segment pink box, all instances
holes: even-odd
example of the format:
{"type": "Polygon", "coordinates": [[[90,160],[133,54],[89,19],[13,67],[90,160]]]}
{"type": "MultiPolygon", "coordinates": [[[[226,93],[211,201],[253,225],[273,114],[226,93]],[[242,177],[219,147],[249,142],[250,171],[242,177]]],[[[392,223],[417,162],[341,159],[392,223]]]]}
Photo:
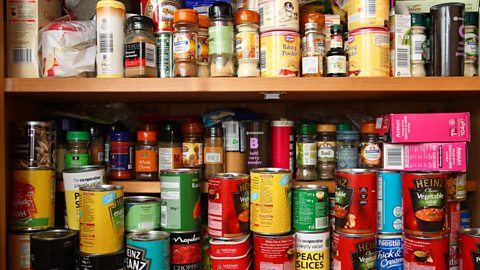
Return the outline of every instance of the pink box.
{"type": "Polygon", "coordinates": [[[387,141],[393,143],[409,143],[440,142],[465,142],[470,141],[470,114],[467,112],[460,112],[458,113],[442,113],[408,114],[391,114],[377,118],[376,125],[376,131],[381,136],[387,134],[387,141]]]}
{"type": "Polygon", "coordinates": [[[465,172],[467,168],[467,147],[466,142],[458,142],[456,143],[432,143],[410,144],[393,144],[385,143],[383,146],[384,159],[383,164],[385,170],[421,171],[446,171],[465,172]]]}

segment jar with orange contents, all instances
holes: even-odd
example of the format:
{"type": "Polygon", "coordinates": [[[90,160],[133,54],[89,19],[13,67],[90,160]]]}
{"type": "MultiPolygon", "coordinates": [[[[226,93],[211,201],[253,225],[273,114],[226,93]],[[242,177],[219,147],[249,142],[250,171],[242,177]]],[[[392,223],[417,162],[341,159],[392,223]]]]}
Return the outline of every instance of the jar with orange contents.
{"type": "Polygon", "coordinates": [[[198,28],[198,16],[196,11],[192,9],[181,9],[174,12],[174,23],[175,31],[173,35],[173,55],[175,67],[174,68],[174,77],[197,77],[197,50],[198,28]]]}
{"type": "Polygon", "coordinates": [[[202,168],[204,163],[203,156],[204,139],[203,132],[204,134],[203,125],[199,122],[187,122],[182,124],[181,128],[184,139],[182,145],[182,161],[183,167],[194,168],[202,168]]]}
{"type": "Polygon", "coordinates": [[[133,159],[134,159],[132,138],[130,132],[122,131],[118,131],[110,133],[110,169],[111,173],[110,178],[113,179],[117,179],[121,180],[132,179],[134,176],[133,168],[134,164],[133,159]]]}

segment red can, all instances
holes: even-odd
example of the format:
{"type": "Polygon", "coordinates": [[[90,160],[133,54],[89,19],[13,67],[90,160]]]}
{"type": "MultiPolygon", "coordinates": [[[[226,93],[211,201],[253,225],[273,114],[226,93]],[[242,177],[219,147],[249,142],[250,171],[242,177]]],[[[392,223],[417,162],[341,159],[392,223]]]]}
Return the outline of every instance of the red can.
{"type": "Polygon", "coordinates": [[[452,270],[457,270],[459,267],[459,250],[458,245],[449,246],[449,269],[452,270]]]}
{"type": "Polygon", "coordinates": [[[252,248],[251,246],[247,253],[243,254],[242,256],[236,257],[219,257],[211,256],[212,264],[212,270],[217,270],[240,269],[238,270],[250,269],[250,266],[252,262],[252,248]]]}
{"type": "Polygon", "coordinates": [[[231,173],[216,174],[209,178],[208,185],[208,229],[210,237],[214,238],[225,239],[240,238],[248,234],[249,230],[249,219],[250,215],[249,208],[249,199],[250,187],[249,176],[245,174],[231,173]]]}
{"type": "Polygon", "coordinates": [[[448,213],[448,225],[449,231],[450,241],[449,245],[451,246],[459,244],[458,243],[459,234],[461,221],[460,218],[460,206],[461,208],[460,202],[449,202],[448,205],[449,212],[448,213]]]}
{"type": "Polygon", "coordinates": [[[447,270],[449,266],[448,257],[449,259],[449,241],[448,236],[435,237],[431,237],[405,236],[404,245],[404,270],[434,269],[437,270],[447,270]]]}
{"type": "Polygon", "coordinates": [[[480,269],[480,228],[469,228],[467,229],[462,229],[460,232],[460,237],[459,241],[460,247],[460,253],[459,270],[465,270],[480,269]]]}
{"type": "Polygon", "coordinates": [[[248,253],[251,248],[252,244],[252,239],[251,234],[246,236],[239,239],[229,240],[210,239],[210,244],[211,256],[219,258],[236,257],[240,257],[248,253]]]}
{"type": "Polygon", "coordinates": [[[202,261],[201,236],[201,232],[170,232],[170,261],[171,269],[187,269],[198,270],[202,269],[202,261]]]}
{"type": "Polygon", "coordinates": [[[376,257],[375,234],[361,235],[345,234],[334,232],[333,235],[333,247],[332,251],[333,257],[333,270],[346,270],[369,269],[375,269],[376,265],[376,257]]]}
{"type": "Polygon", "coordinates": [[[290,234],[282,236],[269,236],[254,234],[253,238],[254,246],[254,269],[258,270],[263,269],[288,270],[294,269],[295,245],[295,239],[294,234],[290,234]]]}
{"type": "Polygon", "coordinates": [[[140,2],[142,15],[149,17],[153,20],[154,23],[153,32],[173,32],[174,30],[173,22],[174,12],[179,9],[183,8],[183,1],[177,0],[141,0],[140,2]]]}
{"type": "Polygon", "coordinates": [[[363,169],[349,169],[337,171],[335,199],[335,230],[342,233],[351,234],[371,234],[376,232],[377,228],[377,198],[376,190],[377,184],[377,176],[376,171],[363,169]]]}
{"type": "Polygon", "coordinates": [[[442,236],[447,234],[446,214],[447,210],[446,190],[447,174],[439,173],[402,173],[402,188],[404,220],[404,232],[409,235],[426,236],[442,236]]]}
{"type": "Polygon", "coordinates": [[[294,171],[294,146],[294,122],[287,120],[280,120],[276,121],[272,121],[271,126],[271,162],[272,167],[278,168],[289,169],[290,171],[294,171]]]}

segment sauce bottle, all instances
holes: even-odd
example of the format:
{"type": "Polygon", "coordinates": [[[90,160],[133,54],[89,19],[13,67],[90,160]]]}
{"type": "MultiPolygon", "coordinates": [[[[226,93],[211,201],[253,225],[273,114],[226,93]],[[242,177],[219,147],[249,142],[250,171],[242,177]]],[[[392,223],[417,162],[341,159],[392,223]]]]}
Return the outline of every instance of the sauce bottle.
{"type": "Polygon", "coordinates": [[[343,47],[343,26],[339,24],[335,24],[331,26],[331,40],[330,49],[327,53],[327,77],[347,77],[346,64],[346,54],[343,47]]]}

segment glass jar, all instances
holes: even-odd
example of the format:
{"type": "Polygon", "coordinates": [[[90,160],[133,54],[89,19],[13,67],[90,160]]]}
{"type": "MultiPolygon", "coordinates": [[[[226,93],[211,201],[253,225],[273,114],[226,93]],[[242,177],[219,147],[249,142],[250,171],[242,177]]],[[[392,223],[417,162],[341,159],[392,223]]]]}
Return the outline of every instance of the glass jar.
{"type": "Polygon", "coordinates": [[[363,168],[380,168],[382,160],[382,154],[381,143],[378,135],[375,130],[375,122],[367,122],[362,124],[361,131],[361,149],[360,154],[361,152],[360,167],[363,168]]]}
{"type": "Polygon", "coordinates": [[[89,132],[83,131],[68,131],[67,134],[67,149],[65,155],[65,169],[82,166],[91,165],[90,144],[90,136],[89,132]]]}
{"type": "Polygon", "coordinates": [[[317,158],[317,146],[315,137],[316,133],[316,125],[312,123],[301,123],[297,125],[296,130],[296,180],[316,180],[317,176],[316,174],[317,158]]]}
{"type": "Polygon", "coordinates": [[[337,169],[341,169],[358,168],[358,163],[359,141],[359,132],[355,130],[337,130],[336,136],[337,138],[336,161],[337,165],[337,169]]]}
{"type": "Polygon", "coordinates": [[[331,33],[331,37],[330,50],[328,51],[326,56],[327,60],[327,77],[347,77],[346,64],[346,54],[343,48],[343,26],[340,24],[333,24],[330,29],[331,33]]]}
{"type": "Polygon", "coordinates": [[[318,124],[317,127],[317,134],[316,138],[317,148],[317,169],[319,178],[323,180],[335,179],[335,164],[336,160],[335,156],[336,148],[336,126],[333,124],[318,124]]]}
{"type": "Polygon", "coordinates": [[[225,2],[216,2],[209,7],[209,17],[210,21],[209,34],[209,57],[210,77],[232,77],[234,74],[234,63],[233,59],[234,45],[233,41],[234,37],[233,26],[233,13],[231,5],[225,2]]]}
{"type": "Polygon", "coordinates": [[[464,66],[465,66],[464,76],[478,76],[476,65],[477,65],[478,55],[478,27],[477,29],[478,23],[478,13],[469,12],[464,14],[465,36],[465,62],[464,66]]]}
{"type": "Polygon", "coordinates": [[[426,75],[425,63],[426,49],[426,43],[427,37],[425,33],[426,26],[426,16],[423,14],[411,14],[411,35],[410,39],[411,49],[411,69],[412,77],[425,77],[426,75]]]}
{"type": "Polygon", "coordinates": [[[174,169],[182,167],[182,143],[180,131],[180,127],[177,123],[171,122],[165,122],[160,125],[159,132],[158,152],[159,154],[159,171],[174,169]]]}
{"type": "Polygon", "coordinates": [[[122,180],[131,179],[134,177],[133,167],[134,165],[133,161],[134,157],[132,140],[130,132],[122,131],[115,131],[110,133],[110,178],[122,180]]]}
{"type": "Polygon", "coordinates": [[[128,18],[127,23],[127,31],[125,41],[125,77],[157,77],[156,62],[156,41],[152,33],[153,21],[151,18],[143,16],[133,16],[128,18]]]}
{"type": "Polygon", "coordinates": [[[208,56],[209,50],[208,52],[209,45],[208,41],[209,35],[208,36],[209,21],[209,17],[205,15],[198,15],[199,21],[198,36],[197,49],[198,57],[197,55],[198,62],[197,73],[198,77],[209,77],[208,56]]]}
{"type": "Polygon", "coordinates": [[[260,77],[259,62],[259,22],[260,18],[257,12],[249,10],[242,10],[236,13],[236,23],[235,50],[236,57],[238,65],[237,76],[240,77],[260,77]]]}
{"type": "Polygon", "coordinates": [[[100,165],[104,164],[104,143],[102,131],[99,127],[95,126],[91,126],[90,128],[91,144],[91,161],[92,165],[100,165]]]}
{"type": "Polygon", "coordinates": [[[137,131],[137,142],[135,148],[135,178],[145,180],[158,180],[157,155],[157,131],[137,131]]]}
{"type": "Polygon", "coordinates": [[[307,23],[305,26],[305,33],[306,41],[302,56],[302,77],[323,77],[323,56],[319,46],[318,45],[319,33],[317,23],[307,23]]]}
{"type": "Polygon", "coordinates": [[[182,124],[183,143],[182,144],[182,160],[183,167],[192,168],[202,168],[204,163],[203,156],[203,144],[204,140],[203,131],[203,125],[199,122],[187,122],[182,124]]]}
{"type": "Polygon", "coordinates": [[[205,160],[204,179],[208,179],[210,177],[215,174],[224,172],[224,144],[223,131],[222,127],[211,127],[205,129],[205,133],[204,156],[205,160]]]}
{"type": "Polygon", "coordinates": [[[174,77],[197,77],[197,49],[198,27],[198,19],[197,12],[192,9],[181,9],[174,12],[174,23],[175,31],[173,35],[173,55],[175,67],[174,68],[174,77]]]}

